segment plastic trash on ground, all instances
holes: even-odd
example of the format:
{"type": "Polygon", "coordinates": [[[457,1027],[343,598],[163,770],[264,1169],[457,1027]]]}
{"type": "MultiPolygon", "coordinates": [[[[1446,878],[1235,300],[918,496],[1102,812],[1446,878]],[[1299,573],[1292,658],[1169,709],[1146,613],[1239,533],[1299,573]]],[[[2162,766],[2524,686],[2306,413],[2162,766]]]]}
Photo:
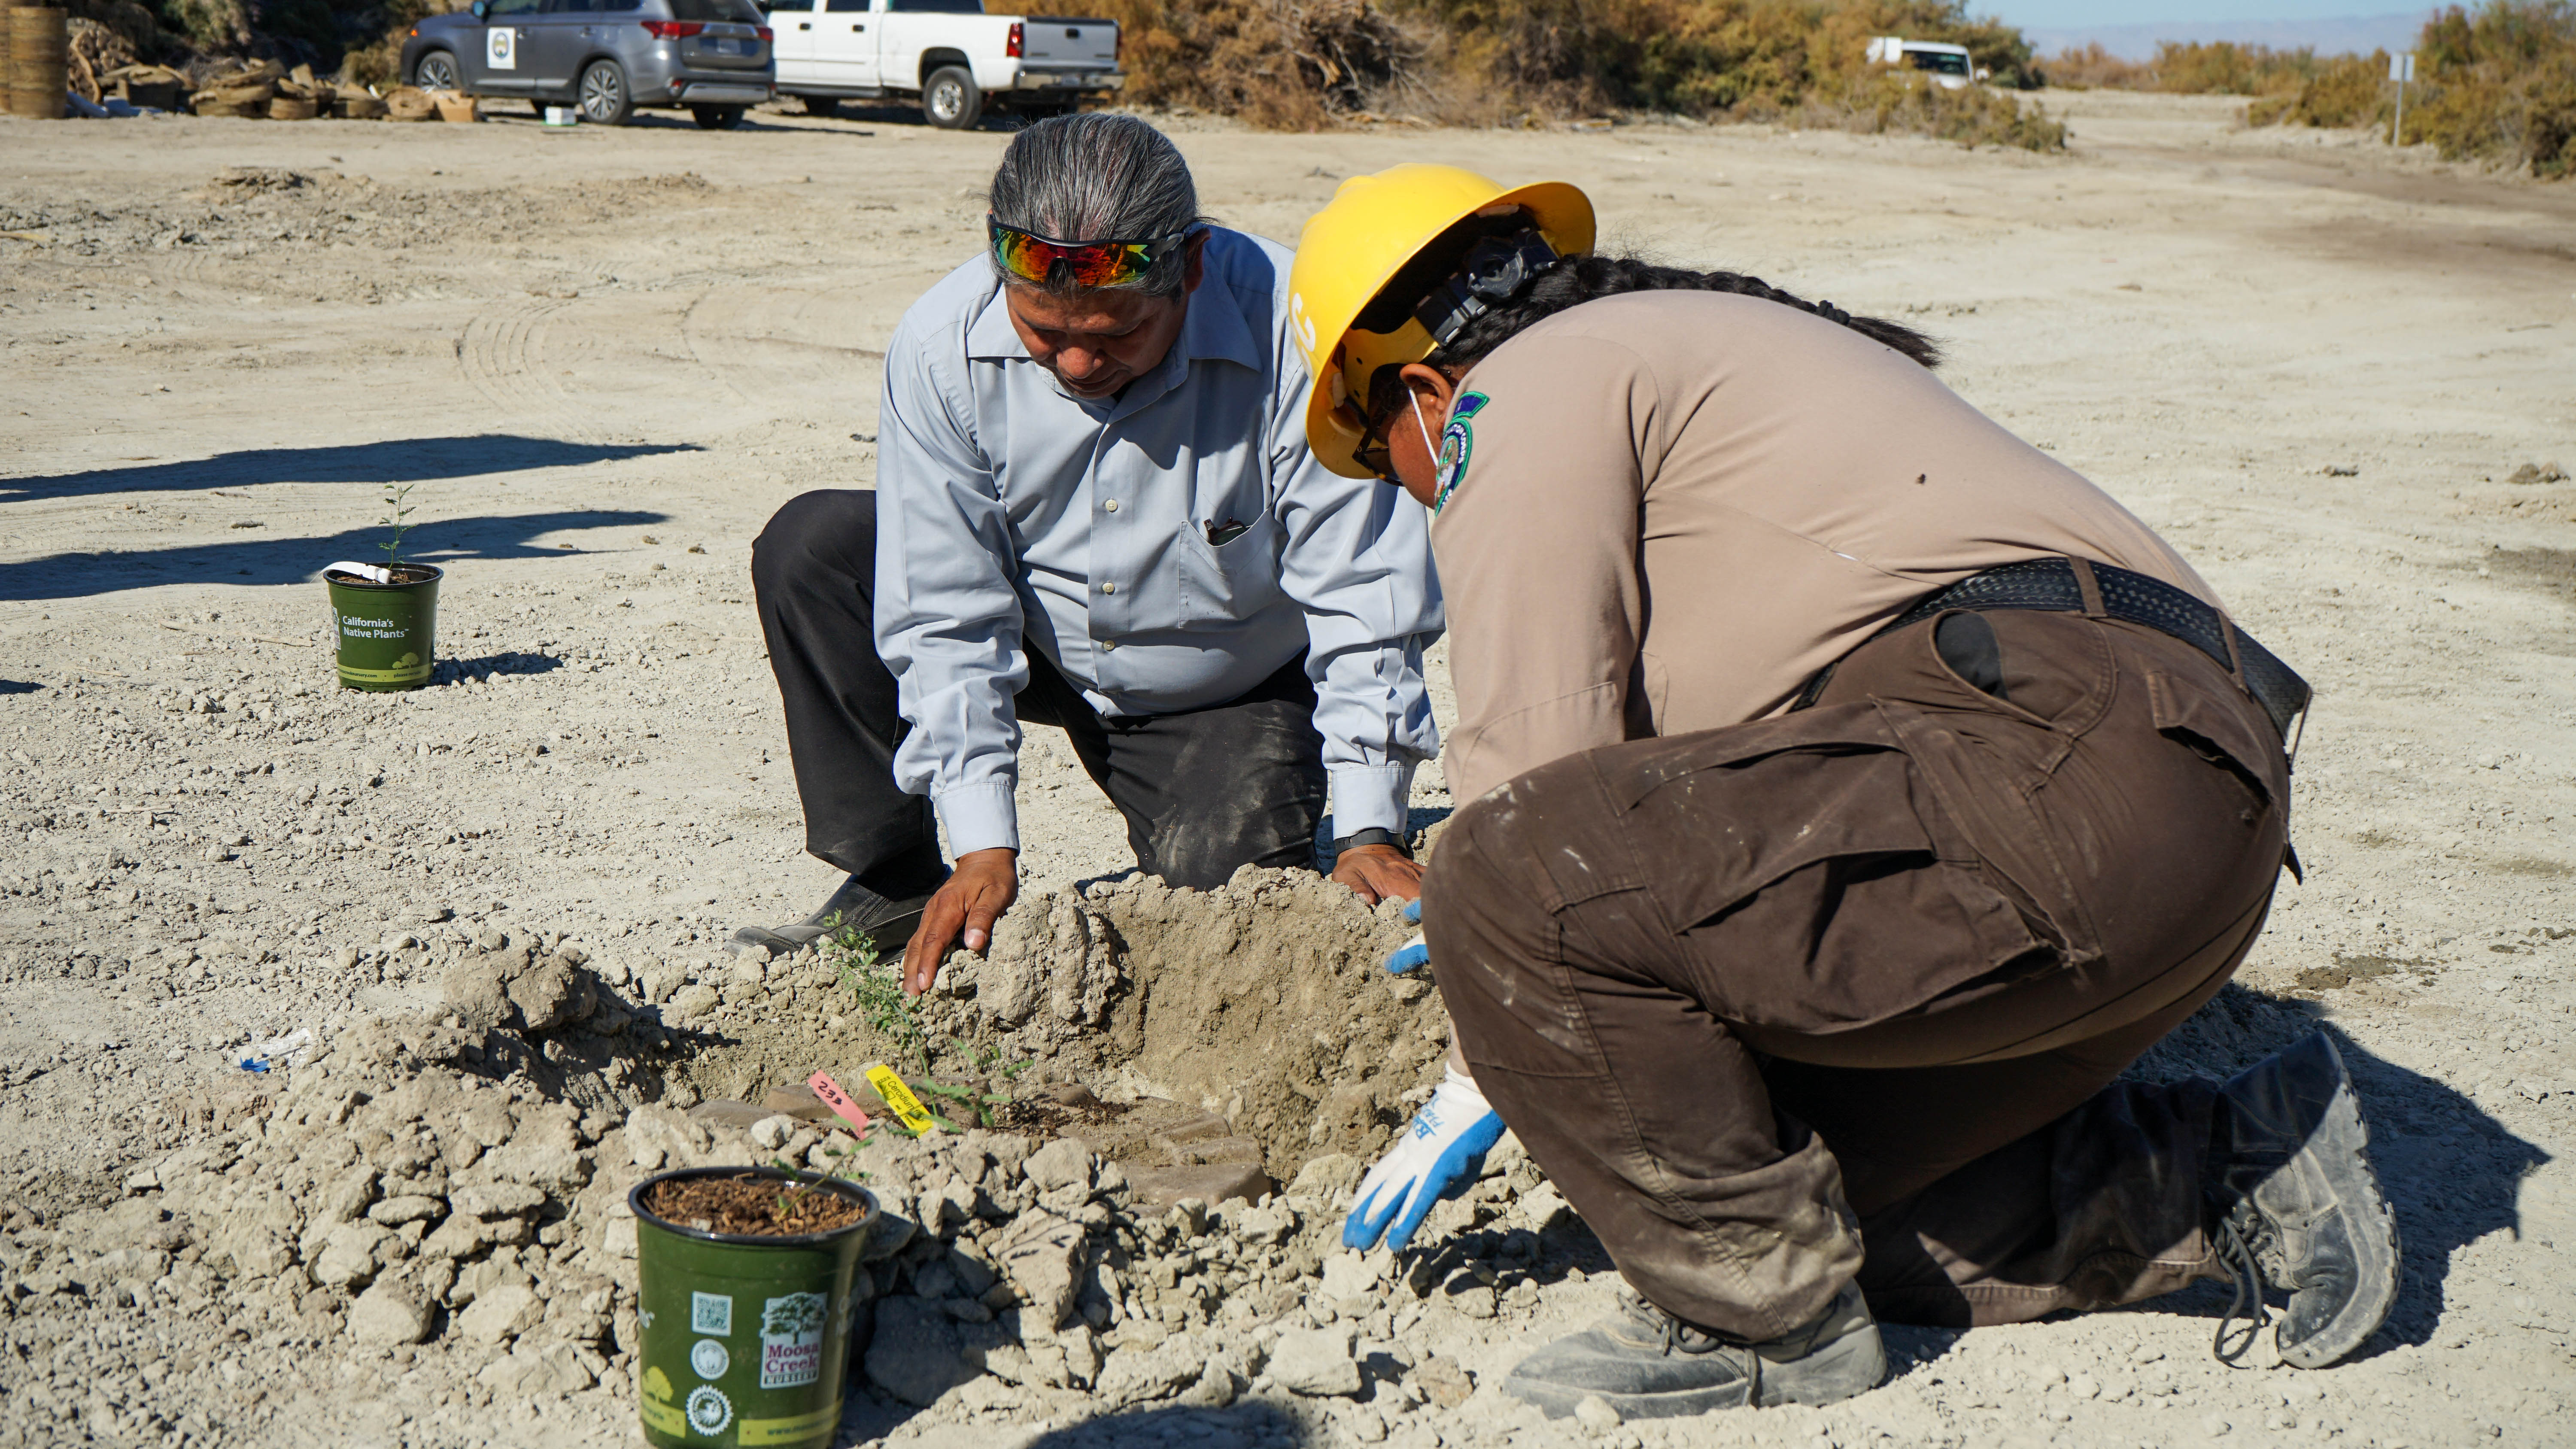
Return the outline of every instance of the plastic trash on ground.
{"type": "Polygon", "coordinates": [[[282,1036],[251,1044],[244,1048],[238,1064],[241,1070],[254,1073],[264,1073],[289,1066],[310,1053],[314,1044],[314,1033],[309,1029],[300,1029],[282,1036]]]}

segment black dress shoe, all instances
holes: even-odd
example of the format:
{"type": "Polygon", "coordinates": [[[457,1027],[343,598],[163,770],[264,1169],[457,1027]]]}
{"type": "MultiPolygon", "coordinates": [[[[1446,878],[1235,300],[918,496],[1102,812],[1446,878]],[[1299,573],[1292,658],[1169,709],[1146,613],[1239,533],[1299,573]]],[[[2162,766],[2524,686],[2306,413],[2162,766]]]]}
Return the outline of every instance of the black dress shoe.
{"type": "Polygon", "coordinates": [[[882,953],[900,952],[921,920],[932,891],[900,900],[888,899],[860,884],[856,876],[849,877],[818,910],[802,920],[775,927],[746,926],[735,931],[726,948],[738,956],[758,951],[771,958],[804,950],[832,930],[848,929],[870,938],[882,953]]]}

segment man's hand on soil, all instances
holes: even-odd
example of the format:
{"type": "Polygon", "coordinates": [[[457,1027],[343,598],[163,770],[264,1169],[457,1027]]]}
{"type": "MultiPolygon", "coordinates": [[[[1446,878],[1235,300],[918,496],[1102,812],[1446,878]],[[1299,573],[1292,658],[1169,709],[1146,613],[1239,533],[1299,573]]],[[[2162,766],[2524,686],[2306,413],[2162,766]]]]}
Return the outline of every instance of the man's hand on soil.
{"type": "Polygon", "coordinates": [[[1413,900],[1421,894],[1422,865],[1388,845],[1359,845],[1343,851],[1337,856],[1331,878],[1351,888],[1366,904],[1374,906],[1384,899],[1413,900]]]}
{"type": "Polygon", "coordinates": [[[1397,1141],[1364,1179],[1342,1234],[1346,1247],[1364,1251],[1376,1246],[1382,1235],[1389,1249],[1403,1251],[1434,1203],[1470,1188],[1481,1173],[1485,1157],[1505,1128],[1472,1080],[1453,1066],[1438,1089],[1417,1113],[1397,1141]]]}
{"type": "Polygon", "coordinates": [[[904,990],[916,996],[929,990],[950,948],[961,940],[966,949],[980,954],[989,949],[994,924],[1017,898],[1016,849],[994,848],[962,854],[954,863],[951,876],[929,900],[920,923],[906,947],[903,969],[904,990]]]}

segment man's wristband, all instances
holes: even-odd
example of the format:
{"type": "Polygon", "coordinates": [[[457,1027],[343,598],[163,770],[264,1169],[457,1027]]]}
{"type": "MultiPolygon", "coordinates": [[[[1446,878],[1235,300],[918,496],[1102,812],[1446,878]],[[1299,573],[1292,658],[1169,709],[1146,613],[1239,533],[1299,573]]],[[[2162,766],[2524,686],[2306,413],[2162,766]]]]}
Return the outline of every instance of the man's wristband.
{"type": "Polygon", "coordinates": [[[1379,845],[1389,846],[1408,859],[1412,859],[1412,852],[1396,832],[1383,828],[1367,828],[1332,841],[1332,852],[1337,859],[1344,852],[1360,846],[1379,845]]]}

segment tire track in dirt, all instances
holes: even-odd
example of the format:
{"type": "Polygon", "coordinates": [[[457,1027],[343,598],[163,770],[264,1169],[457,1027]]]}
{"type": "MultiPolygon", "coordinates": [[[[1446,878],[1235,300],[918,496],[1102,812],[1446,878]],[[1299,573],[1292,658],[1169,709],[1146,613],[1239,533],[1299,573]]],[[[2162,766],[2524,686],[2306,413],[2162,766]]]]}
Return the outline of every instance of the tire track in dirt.
{"type": "Polygon", "coordinates": [[[530,421],[549,436],[567,441],[602,444],[614,441],[608,432],[593,425],[574,399],[545,365],[545,345],[551,318],[565,307],[561,301],[504,303],[477,314],[468,321],[456,340],[456,355],[463,376],[501,413],[530,421]]]}

